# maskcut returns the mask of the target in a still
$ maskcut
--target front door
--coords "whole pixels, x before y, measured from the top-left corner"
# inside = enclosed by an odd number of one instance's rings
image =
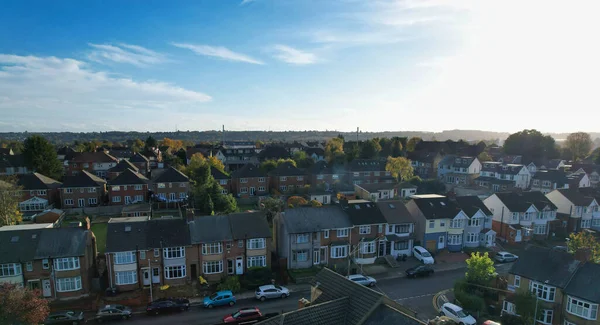
[[[438,242],[438,250],[443,249],[444,249],[445,245],[445,238],[444,236],[440,236]]]
[[[255,195],[255,187],[250,187],[250,195],[253,196]]]
[[[49,279],[46,279],[42,280],[42,286],[43,296],[46,297],[50,297],[51,295],[51,286],[50,281]]]
[[[28,285],[29,289],[34,290],[40,290],[40,281],[38,280],[34,280],[32,281],[28,281]]]
[[[160,268],[156,267],[152,269],[152,283],[160,283]]]
[[[197,277],[197,268],[196,264],[191,264],[191,273],[192,279],[196,279]]]
[[[243,274],[244,273],[243,262],[243,257],[237,257],[236,260],[236,274],[239,275]]]
[[[383,256],[387,255],[386,252],[386,250],[385,241],[379,241],[378,250],[378,256]]]
[[[125,204],[128,205],[132,203],[132,197],[130,196],[125,196]]]
[[[85,205],[85,199],[81,198],[79,199],[78,200],[78,207],[84,207]]]
[[[314,265],[320,264],[320,248],[317,248],[313,250],[313,264],[316,264]]]
[[[146,286],[150,285],[151,282],[150,277],[150,271],[147,267],[146,269],[143,269],[143,285]]]
[[[328,263],[327,262],[327,256],[328,258],[327,251],[327,246],[320,248],[320,254],[321,262],[324,264]]]
[[[520,229],[516,231],[515,242],[521,242],[522,238],[522,232]]]

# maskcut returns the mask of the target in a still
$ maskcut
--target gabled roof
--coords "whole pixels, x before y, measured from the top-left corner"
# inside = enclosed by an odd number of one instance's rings
[[[472,217],[480,210],[487,216],[492,216],[493,214],[485,205],[479,197],[475,196],[460,196],[455,198],[456,201],[459,207],[466,213],[468,217]]]
[[[461,210],[457,203],[450,200],[447,197],[438,195],[416,195],[411,197],[414,202],[419,209],[428,220],[435,219],[451,219],[455,217]]]
[[[460,168],[466,168],[470,167],[470,166],[476,158],[476,157],[461,156],[451,155],[447,155],[440,161],[439,165],[445,165]]]
[[[318,161],[312,166],[308,169],[309,173],[313,175],[317,175],[321,174],[325,175],[338,174],[342,174],[346,173],[346,171],[345,166],[341,165],[336,165],[332,166],[325,161]]]
[[[230,179],[230,176],[226,174],[218,169],[212,166],[211,167],[211,174],[213,177],[213,178],[218,180],[223,179]]]
[[[0,155],[0,168],[13,167],[24,167],[26,166],[24,157],[21,153],[17,155]]]
[[[579,169],[583,169],[586,173],[590,174],[594,172],[596,172],[600,173],[600,165],[592,164],[572,164],[570,170],[574,172],[578,171]]]
[[[259,158],[263,160],[274,159],[282,159],[289,158],[290,154],[288,150],[284,147],[279,145],[269,145],[264,148],[258,155]]]
[[[110,219],[107,226],[106,248],[105,252],[109,253],[131,251],[146,249],[147,223],[148,217],[127,217],[125,218],[114,218]]]
[[[60,187],[62,183],[49,177],[43,175],[38,173],[34,173],[28,174],[19,175],[17,183],[20,186],[25,190],[51,189]]]
[[[149,161],[149,159],[143,155],[139,153],[135,153],[129,160],[130,162],[135,163],[148,163]]]
[[[118,173],[123,172],[129,169],[130,169],[136,172],[139,172],[139,168],[132,164],[130,161],[126,160],[121,160],[117,165],[109,169],[108,172],[114,173]]]
[[[312,148],[305,148],[304,150],[308,156],[312,156],[310,155],[315,154],[318,156],[324,156],[325,154],[325,153],[324,149],[316,147],[314,148],[310,147]]]
[[[193,244],[223,241],[233,241],[233,236],[227,215],[212,215],[210,216],[206,216],[196,217],[190,222],[188,224],[191,242]]]
[[[568,183],[568,180],[566,175],[564,171],[562,170],[554,170],[550,169],[552,170],[538,170],[534,175],[532,178],[533,180],[548,181],[552,182],[557,184],[557,186],[562,187],[563,185]]]
[[[598,274],[600,274],[600,264],[586,263],[578,269],[564,291],[569,295],[594,303],[600,303],[600,288],[597,279]]]
[[[109,154],[114,157],[120,159],[124,159],[130,157],[133,153],[134,152],[130,149],[128,148],[124,148],[122,149],[109,149]]]
[[[376,204],[386,220],[388,224],[414,223],[415,221],[403,202],[404,201],[398,200],[391,200],[387,201],[378,201]]]
[[[35,253],[39,242],[42,229],[28,229],[26,230],[22,230],[0,231],[0,264],[30,261],[34,260]]]
[[[562,163],[564,163],[564,160],[560,159],[551,159],[546,161],[542,164],[548,169],[558,169],[559,165]]]
[[[287,230],[291,234],[316,232],[320,231],[333,229],[348,228],[353,227],[348,215],[337,205],[332,206],[314,207],[299,207],[291,209],[287,209],[280,215]]]
[[[86,162],[91,163],[89,162],[96,163],[107,163],[119,161],[116,158],[103,151],[98,152],[82,152],[74,153],[69,161],[72,162],[82,162],[82,163]]]
[[[75,150],[69,146],[63,146],[57,150],[57,154],[60,155],[65,155],[75,153]]]
[[[350,171],[354,172],[367,171],[385,171],[386,160],[368,159],[356,159],[349,163],[349,167]]]
[[[111,185],[131,185],[148,184],[149,180],[144,176],[136,171],[131,169],[128,169],[120,173],[117,177],[107,183]]]
[[[182,219],[153,219],[148,221],[146,243],[148,249],[168,247],[178,247],[191,245],[190,234],[186,220]]]
[[[415,151],[407,153],[407,158],[412,161],[428,163],[433,163],[437,156],[438,157],[439,157],[439,153],[425,150],[418,150],[420,151]]]
[[[41,234],[37,249],[35,255],[36,260],[50,257],[54,258],[63,257],[67,257],[84,256],[86,252],[87,237],[88,237],[90,230],[77,227],[78,228],[56,228],[44,229]]]
[[[170,167],[167,169],[156,178],[153,182],[156,183],[182,182],[189,182],[189,178],[184,174],[176,169],[172,167]]]
[[[344,297],[329,301],[317,305],[313,305],[286,313],[280,315],[258,323],[261,325],[303,325],[307,324],[316,325],[343,325],[347,324],[345,315],[348,309],[349,297]]]
[[[500,201],[512,212],[524,212],[528,209],[533,205],[540,211],[545,207],[548,206],[553,210],[556,210],[557,208],[544,194],[538,191],[531,191],[529,192],[523,192],[519,193],[515,192],[499,192],[495,194]]]
[[[585,195],[575,189],[559,189],[555,191],[557,191],[560,193],[571,202],[576,206],[588,206],[594,201],[594,197],[588,196]]]
[[[253,164],[247,164],[242,167],[243,168],[238,169],[231,174],[232,179],[233,178],[251,178],[266,177],[267,173],[261,170],[260,168]]]
[[[362,225],[383,224],[387,222],[386,218],[384,216],[375,203],[368,201],[361,200],[359,201],[342,201],[341,204],[342,208],[346,214],[348,214],[353,225]]]
[[[305,175],[305,171],[294,166],[290,163],[284,163],[280,164],[273,170],[268,173],[271,176],[301,176]]]
[[[388,190],[392,190],[396,188],[398,186],[394,183],[369,183],[367,184],[358,184],[354,185],[365,190],[370,193],[375,193],[379,191]]]
[[[573,257],[574,256],[566,252],[530,245],[520,254],[518,259],[511,268],[510,273],[538,282],[545,283],[560,288],[565,288],[571,278],[581,263]]]
[[[234,240],[257,238],[271,238],[272,234],[269,226],[267,222],[265,213],[261,211],[257,212],[246,212],[230,214],[229,213],[228,218]]]
[[[80,171],[77,175],[73,176],[65,176],[63,183],[61,187],[62,188],[85,187],[94,187],[103,186],[106,182],[106,181],[84,170],[85,171]]]

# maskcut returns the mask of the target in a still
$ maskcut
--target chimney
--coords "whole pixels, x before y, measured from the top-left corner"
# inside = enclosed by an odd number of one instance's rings
[[[195,215],[194,210],[194,209],[189,208],[187,209],[186,210],[186,218],[187,222],[189,222],[193,221]]]
[[[575,253],[575,259],[580,261],[581,263],[585,263],[591,260],[591,249],[587,248],[579,248]]]
[[[309,307],[311,304],[311,302],[305,298],[302,298],[298,300],[298,309],[303,309],[301,308]]]

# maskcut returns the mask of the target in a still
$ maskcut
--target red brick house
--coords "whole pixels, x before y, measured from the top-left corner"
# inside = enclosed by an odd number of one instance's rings
[[[69,159],[64,161],[65,171],[67,176],[73,176],[78,174],[82,171],[87,171],[99,177],[106,178],[109,169],[116,166],[119,160],[103,151],[100,152],[82,152],[73,154]]]
[[[317,161],[312,167],[308,169],[306,174],[307,178],[306,180],[309,185],[314,188],[322,187],[325,190],[334,189],[336,184],[343,182],[346,175],[345,169],[341,166],[330,166],[327,162],[323,161]]]
[[[150,162],[148,158],[143,155],[139,153],[135,153],[130,159],[129,157],[129,162],[131,163],[138,168],[138,172],[143,173],[141,174],[147,175],[150,171]]]
[[[110,180],[114,179],[122,173],[128,170],[132,170],[135,172],[139,172],[139,168],[130,162],[126,160],[121,160],[116,166],[109,169],[107,173],[107,179]]]
[[[349,201],[341,201],[341,205],[344,212],[348,215],[353,226],[350,236],[350,254],[354,259],[357,264],[373,264],[378,256],[384,255],[378,253],[379,246],[385,247],[386,241],[385,232],[387,224],[387,220],[375,203],[364,200],[353,200]]]
[[[220,183],[219,184],[222,188],[222,192],[223,194],[227,194],[231,192],[231,177],[227,174],[221,171],[216,168],[211,166],[211,174],[216,181]]]
[[[262,170],[257,166],[253,164],[247,164],[242,167],[234,171],[231,175],[231,191],[237,198],[245,198],[257,196],[263,196],[269,194],[270,187],[269,184],[269,177],[267,173]]]
[[[307,183],[306,180],[306,172],[302,169],[296,167],[290,163],[282,163],[275,169],[268,173],[270,177],[271,188],[281,193],[293,193],[302,190]]]
[[[389,172],[385,170],[386,162],[385,160],[369,159],[356,159],[349,163],[348,170],[348,179],[349,183],[354,184],[388,183],[396,182]]]
[[[61,204],[63,209],[74,208],[95,207],[103,204],[106,192],[106,181],[87,171],[82,171],[73,176],[66,176],[63,183],[60,188],[60,194]]]
[[[19,176],[17,184],[21,188],[22,198],[23,201],[19,203],[19,210],[27,217],[51,207],[56,206],[60,201],[59,188],[62,184],[60,182],[51,178],[38,173],[34,173],[30,174],[24,174]]]
[[[172,167],[169,167],[152,181],[152,190],[155,197],[159,202],[180,202],[187,199],[190,189],[190,185],[189,178],[184,174]]]
[[[147,201],[149,180],[146,177],[132,169],[128,169],[121,173],[115,178],[108,182],[108,199],[109,205],[126,205],[138,203],[142,203]]]
[[[159,163],[162,163],[162,155],[161,151],[157,148],[154,148],[150,150],[146,150],[143,154],[148,160],[150,169],[154,169],[159,167]]]

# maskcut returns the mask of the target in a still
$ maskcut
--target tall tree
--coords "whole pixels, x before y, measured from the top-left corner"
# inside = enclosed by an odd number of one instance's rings
[[[506,154],[513,155],[521,155],[527,159],[552,159],[557,158],[560,154],[556,147],[555,140],[550,136],[545,136],[540,132],[534,129],[530,130],[526,130],[528,129],[512,134],[506,139],[503,147]]]
[[[514,303],[516,307],[516,312],[522,319],[524,324],[532,324],[535,318],[536,306],[537,297],[531,291],[523,289],[517,292],[514,297]]]
[[[158,142],[157,141],[154,137],[150,136],[149,135],[145,142],[145,148],[147,149],[154,148],[158,146]]]
[[[209,165],[225,173],[225,167],[222,161],[220,160],[215,156],[211,156],[209,157],[208,157],[207,161]]]
[[[295,161],[297,167],[302,168],[307,168],[311,167],[314,163],[314,160],[306,154],[307,153],[303,151],[299,151],[295,153],[294,154],[292,159]]]
[[[422,141],[422,138],[418,137],[413,137],[409,139],[407,143],[406,149],[408,152],[412,152],[415,151],[417,144]]]
[[[481,162],[487,161],[491,161],[493,160],[492,158],[487,152],[483,151],[478,156],[478,160]]]
[[[377,139],[372,139],[363,142],[360,149],[360,158],[365,159],[372,159],[377,158],[379,153],[382,149]]]
[[[164,146],[169,147],[172,151],[176,151],[182,148],[183,146],[183,141],[181,140],[176,140],[165,137],[160,143],[160,146]]]
[[[4,283],[0,285],[0,324],[39,324],[43,323],[49,313],[50,310],[47,299],[41,298],[40,292],[20,287],[14,284],[8,283]]]
[[[21,190],[16,184],[15,179],[11,178],[0,179],[0,226],[11,225],[17,224],[22,221],[22,216],[18,208],[19,207],[20,197],[17,193]]]
[[[381,148],[381,150],[379,154],[383,157],[386,157],[391,156],[391,148],[392,140],[388,138],[383,137],[378,139],[379,144]]]
[[[399,157],[403,156],[403,149],[402,140],[398,137],[393,137],[390,144],[391,147],[390,154],[393,157]]]
[[[344,140],[337,137],[329,140],[325,147],[325,156],[328,162],[332,163],[339,162],[344,160],[344,150],[343,148],[344,144]]]
[[[143,141],[139,139],[135,139],[132,143],[131,147],[134,152],[141,152],[143,149],[145,145],[144,141]]]
[[[471,257],[466,260],[467,266],[467,271],[465,275],[467,282],[480,285],[487,285],[492,278],[495,271],[494,263],[486,251],[484,254],[477,252],[471,254]]]
[[[30,168],[39,173],[52,178],[58,179],[62,176],[63,168],[57,156],[57,153],[53,145],[43,137],[36,135],[32,135],[25,140],[24,145],[24,158],[28,168]]]
[[[276,214],[282,212],[285,207],[285,202],[277,198],[273,197],[269,197],[267,198],[262,200],[260,204],[261,208],[261,210],[265,211],[267,217],[267,221],[268,221],[270,225]]]
[[[403,157],[394,158],[390,156],[387,158],[386,167],[385,165],[386,171],[390,172],[393,177],[400,181],[407,180],[413,177],[413,173],[414,171],[409,160]]]
[[[565,142],[565,147],[571,151],[573,161],[576,161],[586,157],[590,152],[592,148],[593,142],[591,138],[590,134],[583,132],[577,132],[575,133],[571,133],[567,138]]]
[[[260,164],[260,169],[267,173],[277,168],[278,164],[277,165],[277,161],[273,160],[266,160]]]
[[[595,263],[600,263],[600,243],[596,240],[595,236],[588,232],[580,232],[576,234],[570,234],[567,243],[568,251],[573,254],[581,249],[585,249],[589,250],[590,254],[591,261]]]

